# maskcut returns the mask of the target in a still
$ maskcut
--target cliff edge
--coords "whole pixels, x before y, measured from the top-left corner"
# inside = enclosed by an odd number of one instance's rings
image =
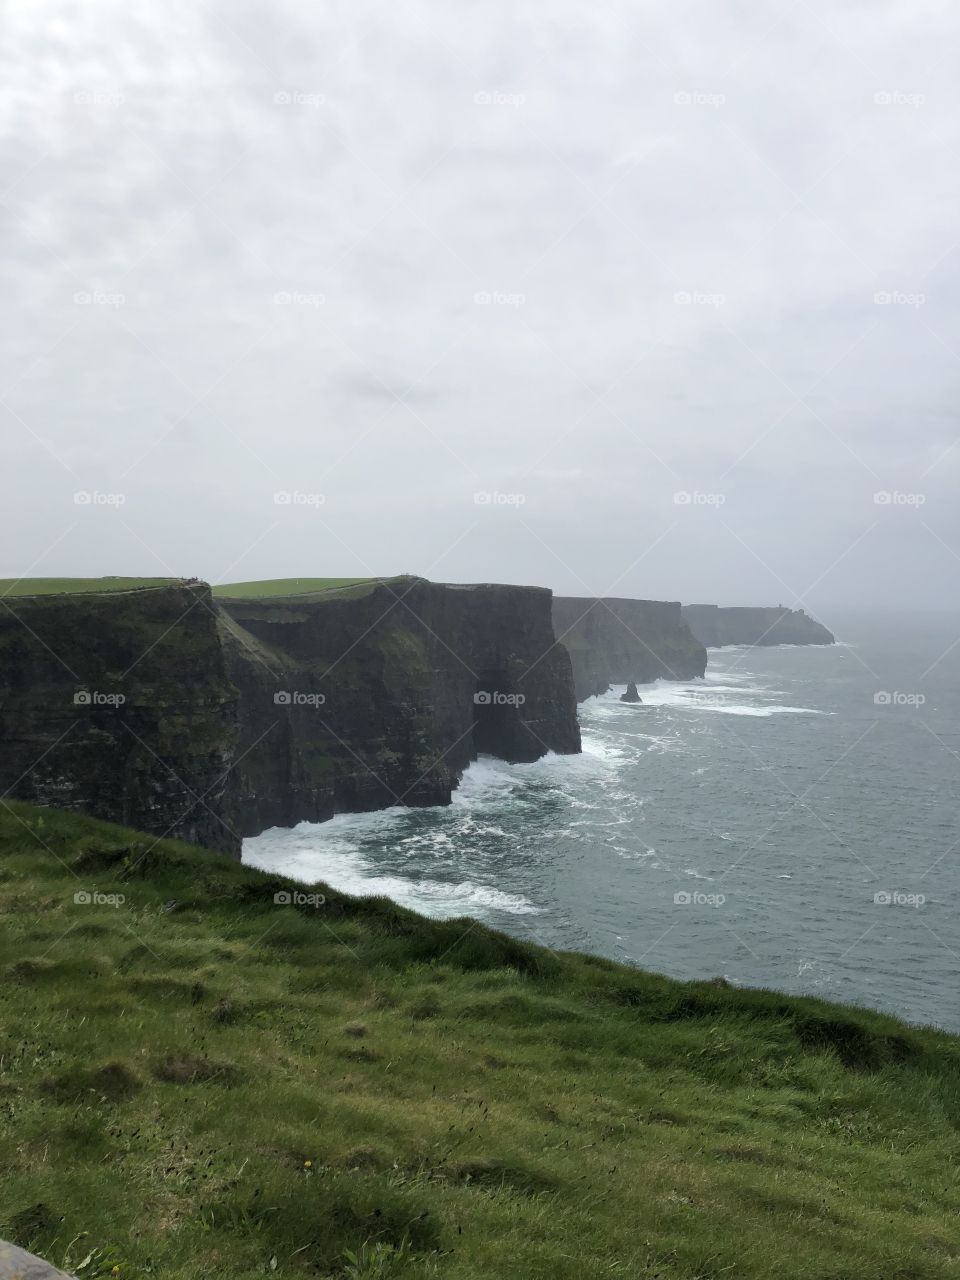
[[[553,601],[553,619],[558,643],[569,652],[572,664],[577,701],[605,692],[613,684],[648,683],[658,678],[689,680],[704,675],[707,658],[704,645],[692,635],[677,602],[609,598],[603,599],[555,597]]]
[[[730,645],[827,645],[835,643],[835,637],[827,628],[807,615],[803,609],[794,610],[782,607],[724,607],[696,604],[683,606],[682,613],[692,633],[708,648]]]
[[[337,812],[449,802],[463,770],[481,751],[512,762],[533,761],[548,752],[578,753],[580,738],[570,660],[554,643],[549,590],[499,585],[452,586],[406,577],[296,595],[213,599],[209,585],[193,581],[125,590],[83,590],[5,598],[0,617],[0,794],[64,808],[238,855],[243,837],[273,826],[328,818]]]

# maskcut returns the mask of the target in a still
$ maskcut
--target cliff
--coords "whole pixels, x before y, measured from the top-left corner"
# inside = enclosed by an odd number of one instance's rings
[[[155,588],[5,597],[0,612],[0,793],[41,804],[80,811],[160,835],[167,834],[218,850],[237,851],[239,841],[225,817],[226,775],[235,751],[237,695],[227,678],[210,589],[206,584],[175,583]]]
[[[56,805],[239,855],[241,839],[269,827],[398,804],[447,804],[465,766],[482,751],[510,761],[532,761],[549,751],[580,751],[570,659],[554,645],[549,590],[507,586],[457,587],[403,578],[298,596],[214,601],[206,583],[177,583],[148,589],[5,598],[0,618],[0,792],[39,804]]]
[[[658,678],[689,679],[703,675],[707,660],[704,645],[695,639],[682,615],[680,603],[646,600],[555,597],[552,611],[557,640],[571,655],[577,701],[605,692],[612,684],[647,683]]]
[[[811,618],[801,609],[793,610],[782,607],[719,607],[715,605],[685,605],[681,611],[692,633],[708,648],[730,645],[825,645],[835,643],[835,637],[823,626]]]
[[[464,767],[482,751],[515,762],[535,760],[550,750],[568,754],[581,749],[569,658],[554,647],[549,590],[509,586],[452,586],[411,578],[304,596],[255,600],[221,598],[224,645],[231,679],[240,692],[238,765],[231,775],[233,806],[243,836],[271,826],[323,819],[336,812],[374,809],[395,804],[420,805],[448,803]]]

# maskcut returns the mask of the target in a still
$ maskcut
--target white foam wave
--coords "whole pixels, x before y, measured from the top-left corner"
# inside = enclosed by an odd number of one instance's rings
[[[354,850],[343,848],[328,840],[329,828],[335,820],[324,824],[301,824],[291,832],[275,828],[244,842],[243,863],[263,870],[275,872],[309,883],[321,881],[346,893],[361,896],[383,896],[428,915],[445,916],[482,913],[490,910],[515,914],[535,914],[540,910],[529,898],[470,881],[448,882],[427,878],[417,879],[377,873],[372,864]],[[295,845],[291,847],[291,837],[295,834]]]
[[[699,713],[754,717],[766,717],[785,714],[814,715],[831,715],[830,711],[768,701],[782,691],[762,686],[747,688],[721,683],[706,683],[694,685],[658,681],[643,688],[641,704],[621,703],[618,696],[627,686],[615,686],[592,704],[586,718],[606,722],[616,721],[618,730],[625,724],[637,725],[638,731],[644,731],[644,712],[659,708]],[[615,749],[604,745],[602,749],[608,755]],[[648,723],[645,732],[652,734],[653,725]]]

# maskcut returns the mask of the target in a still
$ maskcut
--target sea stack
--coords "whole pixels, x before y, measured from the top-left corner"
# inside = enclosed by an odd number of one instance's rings
[[[626,691],[620,697],[620,702],[631,703],[641,703],[642,700],[638,692],[637,687],[635,682],[629,682]]]

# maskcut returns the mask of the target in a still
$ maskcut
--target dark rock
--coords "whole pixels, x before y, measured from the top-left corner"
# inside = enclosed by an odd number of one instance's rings
[[[643,702],[637,690],[636,682],[629,682],[626,691],[620,695],[619,701],[627,703],[639,703]]]
[[[694,638],[682,616],[680,603],[647,600],[571,598],[555,597],[553,603],[553,620],[558,642],[569,651],[572,663],[577,701],[603,693],[613,684],[633,682],[647,683],[660,678],[686,680],[702,676],[706,666],[706,653],[702,644]]]
[[[685,605],[682,610],[683,616],[693,634],[708,648],[730,645],[772,646],[782,644],[809,645],[827,645],[835,643],[835,637],[823,626],[808,616],[803,609],[791,610],[779,605],[775,607],[719,607],[715,605]]]

